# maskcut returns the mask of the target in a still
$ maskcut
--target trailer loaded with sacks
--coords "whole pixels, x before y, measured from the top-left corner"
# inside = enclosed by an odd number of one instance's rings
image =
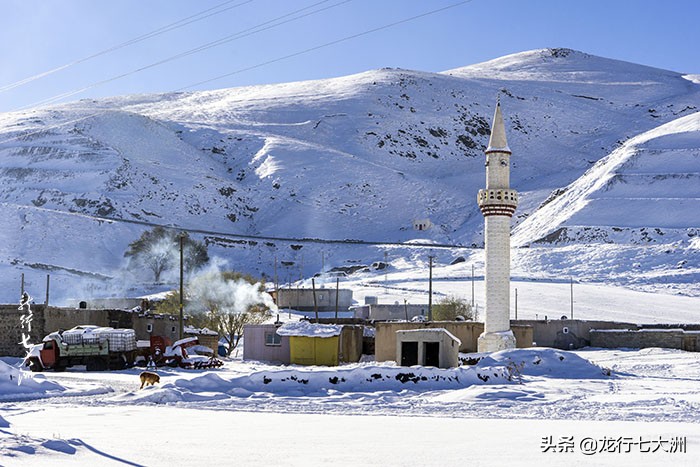
[[[118,370],[133,366],[137,353],[137,343],[134,329],[116,329],[109,327],[101,327],[90,325],[81,325],[69,330],[58,332],[54,332],[44,337],[42,344],[35,345],[25,359],[25,365],[35,372],[51,369],[55,371],[62,371],[69,367],[76,365],[85,365],[87,371]]]

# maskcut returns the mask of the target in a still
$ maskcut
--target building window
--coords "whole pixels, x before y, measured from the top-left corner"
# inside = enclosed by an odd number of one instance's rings
[[[265,345],[268,346],[280,346],[281,344],[281,336],[280,336],[274,331],[266,331],[265,334]]]
[[[176,332],[176,328],[174,325],[171,329],[171,332],[174,333]]]
[[[150,323],[148,323],[147,326],[147,331],[148,333],[152,333],[153,331],[153,325]]]

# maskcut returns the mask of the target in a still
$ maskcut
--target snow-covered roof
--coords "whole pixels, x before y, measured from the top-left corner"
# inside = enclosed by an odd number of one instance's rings
[[[181,346],[187,343],[190,343],[198,341],[198,337],[189,337],[178,340],[172,344],[172,348],[173,347]]]
[[[420,328],[422,329],[400,330],[396,332],[405,333],[440,333],[440,334],[444,333],[448,335],[451,339],[455,341],[461,346],[461,340],[448,331],[447,329],[443,328]]]
[[[210,330],[207,328],[196,328],[192,326],[185,326],[183,331],[187,334],[209,335],[217,335],[219,334],[215,331]]]
[[[287,322],[277,329],[277,334],[281,336],[324,337],[332,337],[340,335],[342,329],[342,325],[316,324],[305,321],[298,321],[296,322]]]

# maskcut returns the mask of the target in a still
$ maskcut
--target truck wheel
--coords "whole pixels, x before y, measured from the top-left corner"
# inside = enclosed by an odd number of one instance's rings
[[[92,357],[87,360],[86,365],[86,371],[103,371],[108,369],[108,363],[103,358],[97,357]]]
[[[44,369],[41,363],[38,359],[34,358],[33,358],[29,360],[28,364],[30,371],[35,372],[40,372]]]
[[[53,368],[55,372],[62,372],[66,370],[66,369],[69,365],[69,361],[66,359],[61,359],[56,362],[56,363]]]
[[[122,370],[126,368],[126,361],[123,355],[117,355],[112,358],[109,363],[109,369],[112,370]]]

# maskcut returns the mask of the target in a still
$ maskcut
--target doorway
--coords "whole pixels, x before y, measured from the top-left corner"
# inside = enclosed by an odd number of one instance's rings
[[[440,342],[423,342],[424,350],[424,366],[432,366],[439,367],[440,359],[439,360]]]
[[[418,342],[401,342],[401,366],[409,366],[418,365]]]

